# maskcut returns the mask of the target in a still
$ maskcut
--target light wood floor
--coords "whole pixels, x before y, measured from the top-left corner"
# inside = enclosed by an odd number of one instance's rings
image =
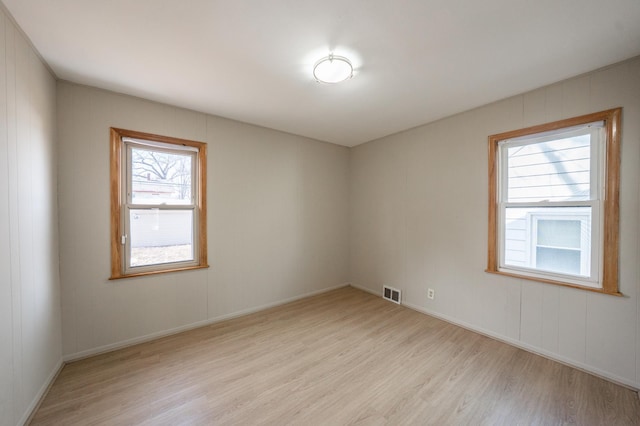
[[[406,424],[461,425],[571,424],[586,425],[640,425],[640,402],[635,392],[579,371],[394,304],[353,288],[345,288],[275,308],[66,365],[33,419],[32,425],[167,425],[234,424],[312,425],[321,424],[402,425]]]

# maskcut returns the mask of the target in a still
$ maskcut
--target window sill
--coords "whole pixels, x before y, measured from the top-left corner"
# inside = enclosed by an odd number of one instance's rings
[[[108,280],[115,280],[119,279],[140,277],[145,276],[154,275],[184,271],[201,269],[205,269],[209,268],[209,265],[200,265],[196,266],[192,266],[176,268],[159,270],[153,271],[148,271],[135,273],[116,275],[112,275]]]
[[[557,285],[603,294],[621,297],[625,297],[622,293],[616,292],[608,292],[601,288],[595,288],[554,280],[511,273],[487,269],[486,268],[485,272],[509,277],[534,281]]]

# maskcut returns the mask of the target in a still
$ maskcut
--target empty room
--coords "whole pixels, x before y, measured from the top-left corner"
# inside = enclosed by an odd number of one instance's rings
[[[449,1],[135,0],[0,0],[0,426],[45,425],[640,425],[640,3],[636,0]]]

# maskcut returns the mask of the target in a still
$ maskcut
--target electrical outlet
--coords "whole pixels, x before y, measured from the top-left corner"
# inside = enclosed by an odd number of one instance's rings
[[[427,294],[428,299],[432,299],[431,300],[435,299],[435,293],[434,289],[429,288]]]

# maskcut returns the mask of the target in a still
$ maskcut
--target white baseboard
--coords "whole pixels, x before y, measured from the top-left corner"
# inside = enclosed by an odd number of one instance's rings
[[[61,357],[51,372],[31,402],[26,409],[22,417],[17,424],[21,426],[28,424],[44,399],[55,380],[61,371],[65,364]]]
[[[188,324],[182,326],[160,331],[137,337],[93,348],[63,356],[63,362],[69,362],[74,361],[138,344],[208,325],[261,311],[305,298],[320,294],[350,285],[348,283],[344,283],[339,285],[307,293],[282,300],[242,310],[197,322]]]
[[[382,297],[382,287],[380,287],[380,291],[378,292],[375,291],[368,288],[364,287],[351,283],[349,283],[349,286],[366,292],[374,295]]]
[[[494,332],[440,313],[434,312],[426,308],[402,301],[402,305],[419,312],[442,320],[469,330],[486,336],[510,345],[544,357],[560,363],[577,369],[636,391],[640,391],[640,383],[599,369],[594,367],[537,347]],[[359,286],[352,283],[350,285],[355,288],[381,297],[381,293],[376,292],[368,288]]]

